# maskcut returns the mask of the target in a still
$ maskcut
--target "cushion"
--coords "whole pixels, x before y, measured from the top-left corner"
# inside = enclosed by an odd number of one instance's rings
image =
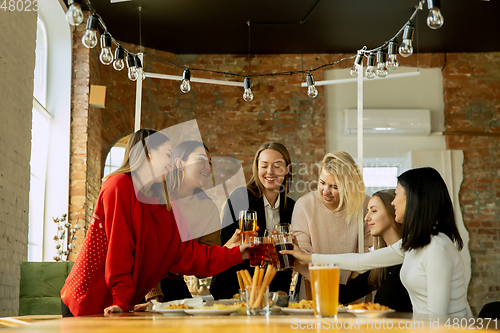
[[[61,314],[60,303],[60,292],[73,265],[73,262],[21,262],[21,269],[20,293],[19,308],[19,315],[52,314]]]

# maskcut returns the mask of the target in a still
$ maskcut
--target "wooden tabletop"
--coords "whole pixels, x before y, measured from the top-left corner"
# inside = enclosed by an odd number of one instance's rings
[[[275,333],[286,332],[295,332],[305,330],[312,330],[318,332],[330,332],[334,330],[342,332],[351,332],[355,330],[359,332],[431,332],[436,333],[453,331],[457,333],[468,332],[475,327],[471,324],[479,324],[478,319],[441,317],[423,315],[413,317],[411,313],[392,313],[387,318],[369,319],[357,318],[349,313],[340,313],[336,321],[330,318],[317,318],[310,316],[272,315],[268,317],[262,316],[244,316],[236,315],[211,317],[207,316],[165,316],[160,313],[136,313],[116,314],[107,317],[103,315],[60,319],[55,316],[39,321],[33,321],[32,317],[29,324],[23,324],[17,327],[1,328],[0,333],[19,332],[27,332],[46,333],[50,332],[79,333],[96,333],[105,332],[138,333],[173,332],[177,333],[192,332],[215,333],[227,333],[246,332],[250,333],[271,332]],[[488,331],[494,329],[500,323],[489,321]],[[10,317],[21,322],[23,317]],[[486,328],[485,320],[481,325]],[[0,318],[0,321],[9,318]]]

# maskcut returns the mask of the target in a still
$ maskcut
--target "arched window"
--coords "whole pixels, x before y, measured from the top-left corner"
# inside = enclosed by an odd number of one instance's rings
[[[66,8],[62,2],[52,2],[46,6],[39,6],[38,16],[34,81],[31,156],[30,163],[31,167],[29,215],[28,256],[28,261],[37,261],[52,260],[57,251],[53,239],[57,232],[57,225],[52,221],[52,217],[68,214],[69,182],[69,171],[71,104],[71,66],[72,54],[71,43],[72,33],[65,17]]]
[[[45,203],[46,174],[47,168],[47,159],[50,118],[52,117],[46,108],[47,94],[47,37],[45,25],[39,16],[37,20],[36,57],[34,76],[34,89],[32,119],[31,153],[30,164],[31,173],[30,178],[29,211],[28,257],[28,261],[41,261],[43,250],[43,234]]]

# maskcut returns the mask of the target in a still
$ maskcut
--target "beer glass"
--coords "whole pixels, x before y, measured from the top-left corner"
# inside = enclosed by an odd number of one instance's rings
[[[295,258],[289,254],[281,254],[280,251],[285,250],[293,250],[293,239],[291,234],[285,234],[279,233],[272,236],[276,253],[277,253],[278,265],[278,271],[289,270],[294,269],[294,262]]]
[[[254,246],[248,249],[249,253],[250,266],[253,267],[259,266],[262,267],[264,266],[266,262],[265,257],[267,251],[266,246],[267,248],[267,244],[265,242],[267,237],[252,237],[250,241]]]
[[[284,233],[286,234],[290,233],[290,224],[286,223],[279,223],[275,225],[274,230],[275,230],[280,233]]]
[[[337,317],[337,311],[339,288],[339,268],[338,264],[332,263],[310,263],[309,266],[310,278],[314,304],[314,312],[317,317]]]
[[[256,211],[250,210],[242,210],[239,214],[239,228],[241,231],[241,244],[248,243],[253,233],[257,231],[257,215]]]

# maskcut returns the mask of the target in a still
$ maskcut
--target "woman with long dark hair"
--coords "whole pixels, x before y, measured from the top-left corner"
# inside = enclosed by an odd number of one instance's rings
[[[184,141],[175,147],[172,154],[173,168],[167,177],[167,184],[172,200],[178,208],[185,221],[191,238],[201,244],[210,245],[221,245],[220,236],[221,225],[218,208],[215,204],[202,189],[207,185],[208,181],[212,181],[210,159],[207,149],[201,141]],[[183,275],[168,273],[144,298],[148,302],[154,299],[164,302],[192,297]],[[141,308],[136,306],[135,310],[145,308],[144,304]]]
[[[402,265],[401,264],[388,267],[376,268],[359,275],[355,278],[350,280],[345,284],[340,284],[339,289],[339,303],[344,304],[350,303],[365,296],[375,290],[377,291],[375,295],[374,302],[384,305],[401,312],[412,312],[412,305],[407,291],[402,284],[399,276]],[[401,239],[403,225],[395,221],[394,207],[391,204],[395,196],[395,189],[376,191],[368,203],[368,211],[365,217],[365,220],[373,237],[374,247],[375,250],[381,249],[393,244]],[[297,267],[302,275],[309,279],[309,272],[306,266],[302,265],[298,265]]]
[[[222,225],[226,227],[221,230],[221,239],[223,243],[232,237],[238,227],[238,215],[240,210],[253,210],[257,212],[258,234],[263,237],[266,229],[273,229],[277,223],[290,224],[295,201],[287,196],[290,190],[292,177],[291,162],[290,154],[284,145],[276,142],[263,144],[257,151],[252,164],[252,176],[246,188],[237,188],[231,194],[224,209]],[[210,290],[215,299],[230,298],[237,293],[239,288],[236,271],[243,269],[250,269],[249,262],[233,267],[213,277]],[[292,271],[283,271],[277,273],[270,286],[270,291],[282,291],[288,294],[291,282]]]
[[[247,244],[232,249],[216,246],[201,245],[194,241],[182,241],[172,209],[165,181],[165,177],[172,168],[171,161],[172,148],[168,136],[154,130],[142,129],[133,134],[128,141],[122,166],[108,177],[102,186],[86,237],[77,259],[61,291],[63,316],[76,316],[129,311],[140,301],[149,290],[169,272],[180,274],[213,275],[241,262],[248,257]],[[177,221],[182,226],[184,221]]]
[[[293,255],[303,264],[310,262],[337,262],[341,268],[355,270],[366,270],[404,263],[400,273],[401,280],[410,295],[414,313],[434,314],[456,316],[466,316],[471,314],[467,301],[464,264],[459,252],[464,245],[455,222],[452,202],[446,185],[440,174],[435,169],[427,167],[409,170],[398,177],[395,198],[392,203],[395,209],[395,221],[403,224],[402,240],[385,248],[364,254],[324,255],[309,255],[299,250],[281,251]]]

